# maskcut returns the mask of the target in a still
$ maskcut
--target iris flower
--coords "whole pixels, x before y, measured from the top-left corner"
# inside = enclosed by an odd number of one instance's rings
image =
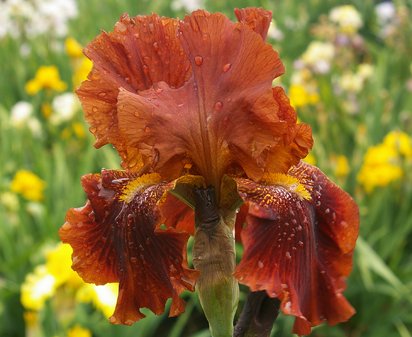
[[[330,324],[346,321],[355,312],[342,294],[352,266],[352,256],[358,232],[358,209],[351,197],[332,182],[317,168],[301,161],[313,146],[310,126],[297,122],[296,114],[282,87],[272,87],[272,81],[285,71],[278,55],[265,40],[272,14],[264,9],[248,8],[234,10],[239,22],[233,23],[221,13],[211,14],[203,10],[196,11],[181,20],[152,15],[131,17],[123,15],[110,33],[102,32],[83,51],[93,61],[93,68],[77,92],[98,148],[111,143],[121,156],[123,170],[104,170],[99,174],[88,174],[81,179],[88,199],[84,207],[70,209],[60,232],[61,239],[73,247],[73,267],[86,282],[100,284],[119,282],[119,293],[116,307],[110,322],[118,324],[131,324],[145,317],[140,308],[148,308],[156,314],[163,313],[167,298],[172,298],[170,317],[184,312],[184,301],[178,296],[185,290],[197,290],[214,336],[230,336],[231,323],[237,304],[238,283],[248,286],[252,292],[264,291],[268,297],[279,299],[281,312],[296,317],[293,332],[302,335],[310,333],[312,327],[326,321]],[[193,269],[187,263],[187,240],[194,234]],[[243,244],[244,252],[239,264],[235,266],[234,247],[235,238]]]

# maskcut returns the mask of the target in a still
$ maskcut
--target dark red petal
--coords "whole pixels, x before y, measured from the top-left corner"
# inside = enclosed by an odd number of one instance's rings
[[[261,8],[257,8],[249,7],[250,8],[235,9],[235,15],[239,21],[246,24],[253,30],[257,33],[262,36],[263,40],[265,40],[267,35],[270,24],[272,19],[272,15],[271,11],[265,10]]]
[[[179,294],[186,289],[193,290],[197,272],[187,268],[186,253],[186,245],[189,235],[172,228],[154,231],[160,219],[157,203],[169,186],[159,182],[160,177],[153,175],[138,177],[119,171],[104,170],[101,175],[87,175],[81,180],[88,199],[86,206],[82,208],[69,210],[64,224],[59,233],[63,242],[69,243],[73,249],[73,269],[77,271],[84,280],[91,283],[102,284],[109,282],[119,282],[119,294],[115,311],[110,320],[115,324],[131,324],[145,316],[138,310],[145,307],[157,314],[163,313],[166,300],[172,297],[172,305],[170,315],[176,315],[184,311],[184,302],[179,298]]]
[[[171,87],[179,87],[187,80],[191,72],[189,60],[183,52],[177,33],[178,20],[174,19],[162,18],[154,14],[150,16],[138,16],[133,18],[123,15],[117,23],[113,32],[109,33],[103,32],[85,48],[85,53],[93,62],[94,66],[87,81],[83,82],[77,93],[81,101],[87,121],[91,126],[90,130],[96,137],[96,147],[100,147],[111,142],[121,154],[125,166],[137,169],[143,164],[140,154],[135,149],[125,147],[119,134],[116,103],[120,87],[135,93],[152,87],[154,83],[165,81]]]
[[[238,188],[242,197],[249,205],[249,213],[246,219],[247,226],[242,230],[242,240],[245,250],[241,261],[234,273],[240,282],[250,287],[252,291],[264,290],[272,297],[278,297],[281,301],[281,308],[284,313],[296,316],[294,332],[302,336],[310,333],[311,327],[319,324],[326,319],[330,325],[349,319],[355,312],[342,294],[346,286],[344,282],[352,267],[352,257],[359,226],[358,208],[349,195],[334,184],[317,168],[302,163],[290,170],[289,174],[299,180],[310,193],[311,199],[307,200],[304,194],[296,192],[296,185],[274,184],[269,186],[263,185],[244,179],[238,179]]]
[[[185,232],[194,235],[195,230],[194,221],[194,213],[193,209],[178,199],[174,196],[168,193],[165,200],[161,205],[160,209],[164,224],[168,227],[176,228],[179,232]]]

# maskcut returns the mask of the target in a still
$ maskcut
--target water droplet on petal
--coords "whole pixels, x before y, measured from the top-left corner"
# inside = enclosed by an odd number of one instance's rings
[[[97,94],[99,95],[98,96],[103,98],[107,96],[107,93],[105,92],[101,92]]]
[[[300,224],[297,228],[298,231],[301,231],[303,228]]]
[[[286,256],[287,259],[291,259],[292,257],[290,253],[291,252],[286,252],[285,256]]]
[[[95,114],[98,110],[99,109],[95,106],[92,107],[92,112],[95,112]]]
[[[304,243],[301,241],[299,241],[298,244],[300,247],[303,247]]]
[[[159,48],[159,46],[157,42],[154,42],[153,44],[153,48],[156,50],[160,49]]]
[[[197,66],[201,66],[203,63],[203,57],[201,56],[195,56],[194,61],[195,59],[195,63]]]
[[[221,111],[223,107],[223,103],[220,101],[219,101],[215,103],[214,108],[215,110],[219,112],[220,111]]]
[[[258,266],[261,270],[264,266],[263,262],[259,260],[258,262]]]
[[[225,73],[229,71],[231,67],[231,65],[232,64],[228,63],[224,65],[223,68],[223,72],[225,72]]]
[[[325,215],[326,214],[330,213],[330,209],[328,207],[325,211]]]

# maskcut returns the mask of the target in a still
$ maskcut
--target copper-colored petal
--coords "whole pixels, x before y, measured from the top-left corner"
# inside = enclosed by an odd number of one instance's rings
[[[119,152],[125,162],[137,170],[142,164],[141,156],[135,149],[125,147],[124,143],[119,134],[117,110],[116,106],[119,87],[135,93],[152,87],[154,83],[165,81],[172,87],[180,87],[190,75],[191,70],[188,58],[184,53],[177,37],[178,20],[160,17],[155,14],[149,16],[138,16],[133,18],[123,15],[117,23],[113,32],[109,33],[103,32],[85,48],[85,53],[93,62],[94,67],[87,80],[83,82],[77,93],[82,103],[86,118],[91,126],[90,130],[96,137],[96,148],[111,142]]]
[[[239,164],[252,178],[260,178],[265,170],[285,171],[302,157],[302,153],[289,148],[295,137],[295,126],[281,118],[283,106],[276,102],[271,86],[272,80],[283,72],[283,67],[276,52],[245,24],[231,22],[222,14],[210,14],[204,11],[197,11],[180,23],[179,35],[184,51],[188,56],[192,66],[192,76],[184,86],[176,89],[170,88],[167,83],[160,82],[153,88],[136,94],[125,89],[120,91],[118,102],[119,129],[128,148],[138,148],[146,164],[152,164],[155,170],[171,178],[180,173],[188,158],[192,161],[198,172],[206,178],[207,182],[215,185],[230,165]],[[275,166],[276,161],[283,164],[279,167]]]
[[[164,220],[164,224],[168,227],[176,228],[179,231],[188,233],[193,236],[195,231],[194,218],[194,210],[174,196],[168,193],[165,200],[162,204],[160,208],[161,214]]]
[[[359,219],[357,206],[348,194],[334,184],[317,168],[302,163],[290,170],[291,183],[288,187],[284,182],[289,178],[278,184],[264,185],[244,179],[238,179],[238,188],[242,198],[249,204],[249,213],[246,219],[247,226],[242,230],[242,242],[245,248],[244,254],[235,274],[241,283],[248,285],[254,291],[264,290],[272,297],[278,297],[281,301],[281,308],[284,313],[296,316],[294,332],[302,336],[310,333],[311,327],[319,324],[326,319],[330,325],[349,319],[355,312],[342,294],[346,286],[345,279],[352,267],[352,256],[358,231]],[[298,186],[294,179],[298,179],[305,188]]]
[[[272,12],[261,8],[257,8],[249,7],[250,8],[235,9],[235,14],[238,20],[243,23],[247,24],[251,29],[262,36],[263,40],[265,40],[267,35],[270,24],[272,19]]]
[[[161,218],[157,204],[169,186],[160,182],[160,176],[154,174],[138,177],[125,172],[104,170],[101,175],[88,175],[81,179],[88,198],[86,206],[82,208],[69,210],[66,220],[59,233],[63,242],[69,243],[73,249],[73,267],[85,281],[98,284],[110,282],[119,282],[119,294],[115,311],[111,319],[114,324],[131,324],[145,316],[138,309],[145,307],[157,314],[163,313],[166,300],[172,297],[172,305],[170,315],[177,315],[184,310],[184,302],[178,295],[186,289],[193,290],[197,272],[188,268],[186,258],[186,244],[189,235],[173,228],[162,230],[155,230]]]

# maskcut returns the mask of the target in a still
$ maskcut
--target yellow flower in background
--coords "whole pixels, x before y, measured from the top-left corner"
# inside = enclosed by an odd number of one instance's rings
[[[72,261],[71,259],[72,251],[71,245],[60,243],[54,248],[46,253],[46,267],[49,273],[55,277],[56,281],[56,286],[60,286],[64,283],[68,283],[73,287],[77,287],[82,286],[83,282],[76,272],[74,272],[71,267]]]
[[[73,327],[67,332],[67,337],[91,337],[92,335],[93,334],[89,330],[78,325],[77,325]]]
[[[319,102],[319,96],[317,92],[312,92],[307,90],[307,89],[304,85],[298,84],[292,84],[289,89],[289,95],[291,104],[295,109],[301,107],[308,105],[313,105]]]
[[[76,64],[74,68],[74,72],[72,80],[73,80],[73,84],[74,88],[75,88],[79,87],[82,82],[87,79],[87,76],[91,70],[93,65],[91,61],[87,58],[86,57],[82,57]]]
[[[41,66],[37,71],[35,75],[34,79],[29,80],[26,84],[25,88],[26,92],[30,95],[34,95],[43,89],[53,90],[58,92],[63,91],[67,88],[67,84],[63,81],[60,78],[59,72],[56,66]]]
[[[311,165],[316,165],[316,159],[314,155],[313,155],[311,151],[303,160],[305,162]]]
[[[333,160],[332,161],[334,166],[334,173],[336,177],[345,177],[349,174],[350,170],[350,168],[348,160],[346,156],[342,155],[339,155],[335,157],[331,159]]]
[[[77,293],[77,300],[81,302],[92,302],[94,306],[98,309],[108,318],[113,314],[116,304],[118,292],[118,283],[108,283],[110,284],[100,285],[85,284]]]
[[[27,170],[19,170],[15,175],[11,183],[11,191],[17,193],[21,194],[24,198],[30,201],[41,201],[43,198],[43,191],[45,187],[45,182],[33,173]]]
[[[72,126],[74,133],[78,138],[85,138],[86,136],[85,127],[84,129],[84,124],[83,124],[79,122],[74,122]]]
[[[404,133],[397,131],[393,131],[386,136],[383,143],[370,147],[367,151],[364,157],[364,161],[358,176],[358,180],[368,193],[372,192],[377,187],[383,187],[402,178],[404,174],[402,167],[403,158],[410,154],[411,148],[411,139]]]
[[[28,274],[24,282],[21,287],[21,302],[26,309],[37,311],[42,309],[47,299],[48,299],[54,294],[56,286],[56,280],[54,276],[50,274],[45,265],[40,265],[35,268],[33,272]]]
[[[72,58],[78,58],[83,56],[82,47],[80,43],[78,41],[71,37],[68,37],[65,41],[65,49],[68,56]]]
[[[411,160],[412,156],[412,139],[406,133],[399,131],[392,131],[386,135],[383,142],[384,144],[393,148],[397,149],[401,155]]]

